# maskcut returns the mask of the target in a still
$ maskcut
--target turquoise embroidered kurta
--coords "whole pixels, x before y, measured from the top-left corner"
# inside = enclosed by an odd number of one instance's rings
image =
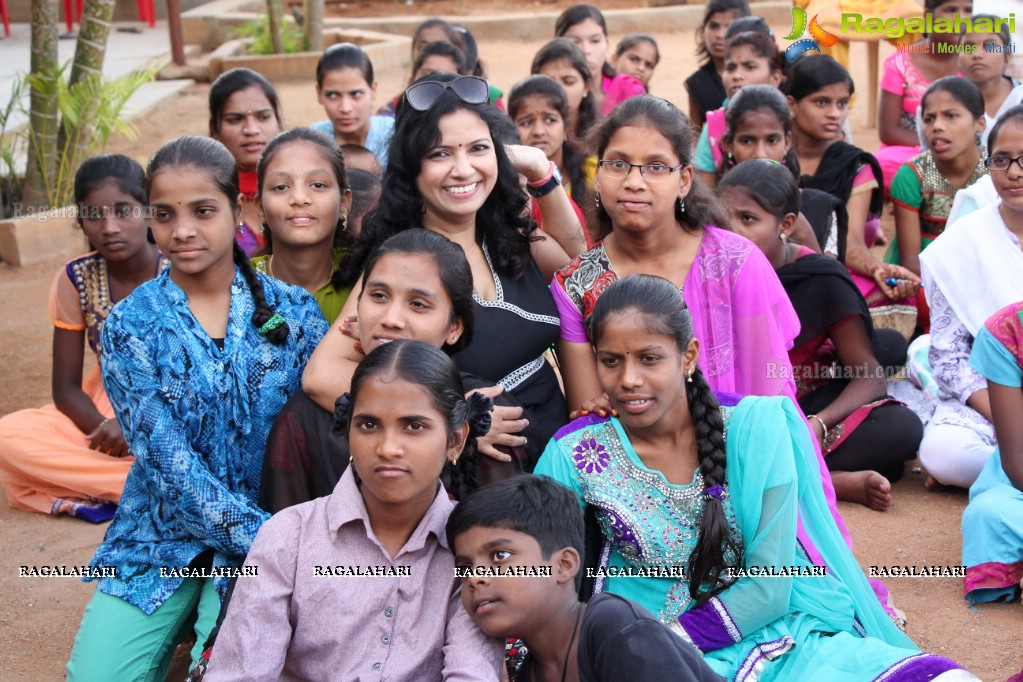
[[[99,590],[121,598],[151,614],[178,589],[183,578],[161,576],[161,570],[185,567],[200,553],[213,549],[213,569],[240,566],[260,525],[270,516],[256,504],[266,438],[275,417],[289,397],[299,388],[303,368],[328,326],[314,299],[301,289],[259,274],[269,306],[285,317],[291,330],[285,343],[279,346],[260,336],[250,320],[255,308],[247,283],[237,270],[231,286],[230,312],[222,351],[193,317],[185,293],[170,278],[168,269],[114,307],[101,333],[103,382],[136,462],[129,473],[118,510],[91,565],[116,568],[116,577],[100,578]],[[227,578],[217,578],[218,588],[226,586]]]
[[[639,602],[667,623],[678,622],[715,672],[741,682],[815,680],[846,682],[919,680],[957,667],[952,661],[923,653],[887,618],[829,513],[809,433],[791,401],[782,397],[746,397],[733,407],[722,407],[726,426],[726,518],[743,551],[742,568],[715,597],[699,607],[690,599],[687,580],[659,577],[609,577],[602,588]],[[620,421],[589,416],[574,421],[554,436],[533,473],[548,476],[574,490],[583,505],[594,505],[606,540],[601,563],[607,566],[686,566],[697,539],[704,506],[702,475],[697,470],[691,484],[673,485],[659,472],[646,467],[632,446]],[[825,564],[817,573],[796,536],[800,523]]]

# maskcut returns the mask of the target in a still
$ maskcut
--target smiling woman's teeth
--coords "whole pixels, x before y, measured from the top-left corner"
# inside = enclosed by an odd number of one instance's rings
[[[462,186],[444,188],[449,192],[459,194],[468,193],[474,191],[476,188],[478,183],[471,183],[473,184]]]

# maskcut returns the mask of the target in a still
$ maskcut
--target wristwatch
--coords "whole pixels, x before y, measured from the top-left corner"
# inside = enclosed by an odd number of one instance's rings
[[[547,176],[542,180],[535,182],[527,182],[527,190],[530,195],[535,198],[541,198],[562,184],[562,175],[555,163],[551,160],[550,165],[550,170]]]

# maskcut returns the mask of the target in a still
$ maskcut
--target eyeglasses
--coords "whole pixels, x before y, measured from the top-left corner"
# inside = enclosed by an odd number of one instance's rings
[[[1019,157],[997,156],[992,156],[984,159],[984,164],[987,169],[998,172],[1004,172],[1008,171],[1014,162],[1023,170],[1023,156]]]
[[[626,179],[633,168],[638,168],[641,175],[648,181],[657,182],[665,180],[674,172],[684,168],[687,164],[680,164],[676,166],[670,166],[658,163],[646,164],[634,164],[619,160],[600,160],[598,165],[607,177],[613,179]]]
[[[412,108],[418,111],[428,111],[445,90],[450,90],[462,101],[468,104],[483,104],[489,100],[489,84],[485,79],[474,76],[461,76],[450,81],[442,82],[431,80],[418,82],[407,88],[404,94],[407,102]]]

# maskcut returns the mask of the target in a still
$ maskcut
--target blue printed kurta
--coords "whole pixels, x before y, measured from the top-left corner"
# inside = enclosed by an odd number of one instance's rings
[[[328,326],[314,299],[300,288],[260,275],[270,307],[284,316],[291,330],[285,343],[279,346],[260,336],[250,320],[255,308],[247,283],[238,271],[232,283],[229,318],[222,352],[192,315],[186,294],[170,279],[168,270],[136,290],[113,309],[101,333],[103,381],[136,464],[129,473],[119,508],[91,565],[117,568],[117,577],[100,579],[99,590],[120,597],[151,614],[176,591],[183,579],[161,576],[161,568],[182,568],[207,549],[213,549],[213,568],[240,566],[259,527],[270,516],[256,504],[266,438],[275,417],[289,397],[299,388],[303,368]],[[218,587],[223,588],[228,580],[217,578]]]

